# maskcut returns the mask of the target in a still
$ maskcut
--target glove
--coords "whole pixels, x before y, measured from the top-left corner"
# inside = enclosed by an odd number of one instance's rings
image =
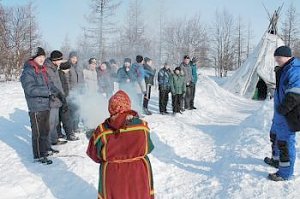
[[[192,61],[193,65],[194,64],[198,62],[198,59],[195,57],[193,57],[191,61]]]
[[[63,104],[64,104],[68,103],[66,101],[66,99],[63,93],[61,92],[60,91],[57,95],[57,96]]]

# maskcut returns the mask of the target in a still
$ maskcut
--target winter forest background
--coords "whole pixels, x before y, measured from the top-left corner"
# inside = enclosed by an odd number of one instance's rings
[[[153,17],[157,17],[157,22],[154,27],[145,23],[145,17],[143,13],[145,6],[142,0],[130,0],[125,15],[120,22],[114,17],[118,14],[122,0],[90,0],[84,2],[90,5],[90,12],[86,14],[86,24],[82,28],[82,32],[77,41],[76,46],[71,44],[67,34],[61,48],[66,58],[71,50],[77,50],[79,54],[81,65],[85,64],[90,57],[97,57],[101,62],[114,58],[121,64],[125,57],[133,58],[138,54],[145,55],[154,59],[156,67],[160,67],[165,61],[175,66],[180,62],[184,54],[198,57],[200,67],[214,67],[218,76],[226,76],[227,71],[234,70],[239,67],[251,52],[256,44],[253,40],[253,24],[240,16],[230,12],[224,8],[216,10],[210,21],[203,21],[200,12],[191,17],[180,18],[176,17],[166,17],[165,10],[169,6],[162,1],[158,1],[158,7],[153,12]],[[1,0],[0,1],[0,71],[2,81],[16,80],[20,74],[24,61],[30,57],[33,49],[38,46],[43,46],[46,50],[49,43],[43,39],[43,35],[40,31],[38,21],[34,13],[38,12],[35,4],[31,2],[25,5],[17,6],[4,6]],[[292,48],[296,56],[300,56],[300,19],[299,10],[292,4],[285,4],[286,9],[279,18],[279,33],[286,44]],[[268,20],[266,11],[264,20],[267,28]]]

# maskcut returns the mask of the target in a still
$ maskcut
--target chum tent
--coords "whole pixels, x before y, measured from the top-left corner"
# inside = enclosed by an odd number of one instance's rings
[[[276,49],[277,48],[284,45],[283,40],[278,36],[277,31],[277,25],[280,8],[276,10],[270,19],[270,23],[268,29],[263,36],[259,43],[242,65],[232,76],[228,78],[223,87],[233,93],[243,96],[247,98],[253,98],[254,95],[258,93],[260,96],[257,98],[265,98],[269,93],[271,96],[275,87],[275,74],[274,69],[276,65],[273,54]]]

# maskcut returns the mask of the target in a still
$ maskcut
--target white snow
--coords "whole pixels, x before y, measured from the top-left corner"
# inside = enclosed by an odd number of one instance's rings
[[[288,182],[271,182],[266,179],[267,173],[277,171],[263,164],[263,157],[270,155],[269,131],[272,117],[272,101],[256,102],[236,96],[220,87],[213,80],[200,74],[197,89],[195,105],[199,108],[193,111],[186,111],[183,115],[169,116],[158,115],[158,99],[156,90],[151,100],[150,108],[155,114],[145,117],[149,124],[152,132],[151,136],[155,145],[155,149],[150,156],[153,168],[156,198],[161,199],[167,199],[230,198],[299,198],[300,190],[300,180],[297,176],[300,165],[297,160],[296,165],[296,178]],[[57,156],[52,158],[54,163],[48,166],[33,163],[31,149],[30,124],[23,92],[20,83],[0,83],[0,150],[1,154],[0,163],[0,198],[9,199],[19,198],[30,199],[40,198],[87,199],[97,197],[98,175],[98,166],[84,154],[88,143],[84,134],[80,134],[80,141],[57,147],[62,152]],[[108,110],[104,106],[102,110]]]

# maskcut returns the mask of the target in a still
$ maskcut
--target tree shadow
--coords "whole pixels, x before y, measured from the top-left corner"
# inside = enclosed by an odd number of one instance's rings
[[[23,110],[19,109],[15,109],[15,112],[9,115],[9,119],[0,116],[0,140],[7,144],[10,147],[17,153],[21,160],[21,161],[28,171],[38,176],[40,176],[45,184],[49,189],[55,198],[63,199],[84,198],[96,198],[97,192],[93,184],[89,183],[84,180],[79,176],[69,170],[68,166],[63,161],[58,158],[55,159],[52,165],[45,166],[41,164],[37,163],[33,163],[33,159],[31,141],[31,132],[30,127],[29,116],[27,112]]]

